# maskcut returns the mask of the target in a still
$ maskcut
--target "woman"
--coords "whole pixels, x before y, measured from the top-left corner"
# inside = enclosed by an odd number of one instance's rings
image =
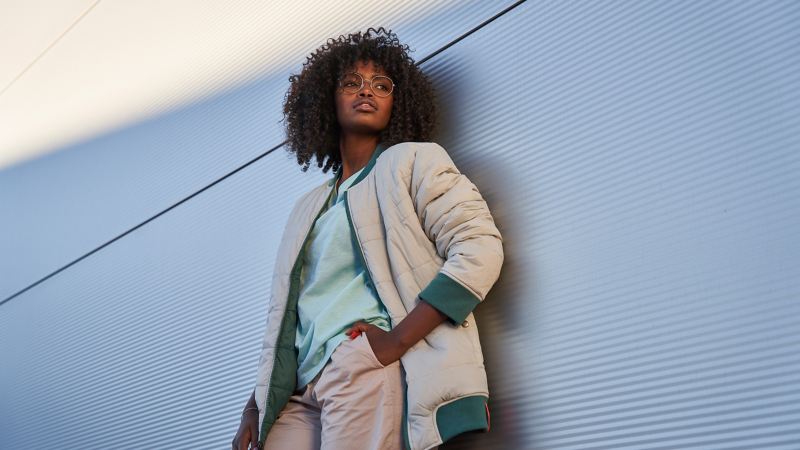
[[[243,412],[241,423],[232,444],[234,450],[252,447],[306,449],[431,449],[461,432],[489,429],[488,390],[478,335],[471,312],[497,280],[503,259],[502,240],[478,188],[459,172],[444,149],[430,140],[435,119],[432,87],[391,31],[370,28],[367,32],[331,39],[308,58],[300,74],[292,76],[284,107],[289,148],[306,171],[313,157],[324,172],[333,168],[335,177],[302,196],[293,207],[278,252],[256,386]]]

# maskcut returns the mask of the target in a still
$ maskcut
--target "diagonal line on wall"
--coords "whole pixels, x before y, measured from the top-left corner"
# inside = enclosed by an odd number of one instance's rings
[[[286,142],[285,140],[228,173],[213,181],[204,187],[182,199],[158,213],[122,233],[56,270],[8,297],[0,301],[0,306],[17,297],[101,250],[134,231],[202,193],[226,179],[284,146]],[[421,65],[492,22],[528,0],[519,0],[483,22],[416,62],[417,65]],[[100,0],[93,4],[81,17],[85,16]],[[52,47],[61,36],[48,47],[48,49]],[[27,67],[31,67],[41,56]],[[73,27],[71,26],[62,35],[62,36]],[[47,49],[41,54],[46,53]],[[79,18],[75,23],[81,20]]]
[[[0,97],[7,91],[31,68],[48,53],[48,51],[52,48],[65,36],[92,10],[99,4],[101,0],[98,0],[90,6],[70,25],[31,62],[18,74],[4,87],[0,91]]]

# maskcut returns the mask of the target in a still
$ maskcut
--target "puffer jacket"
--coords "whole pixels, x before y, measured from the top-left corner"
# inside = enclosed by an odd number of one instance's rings
[[[353,241],[367,270],[367,283],[386,308],[394,328],[423,299],[450,317],[411,348],[400,358],[405,374],[404,439],[407,449],[429,449],[464,431],[489,429],[488,387],[477,327],[471,310],[483,300],[499,276],[503,258],[502,239],[486,203],[473,183],[458,170],[444,148],[432,142],[404,142],[387,148],[379,144],[364,169],[346,192],[344,201]],[[283,233],[274,270],[265,331],[258,366],[255,397],[259,411],[260,441],[262,445],[272,425],[296,388],[297,355],[295,349],[295,335],[302,254],[311,229],[333,187],[334,178],[304,194],[295,204]]]

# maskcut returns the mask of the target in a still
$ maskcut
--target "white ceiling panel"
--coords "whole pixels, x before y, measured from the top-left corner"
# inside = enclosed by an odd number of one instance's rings
[[[269,72],[276,67],[297,62],[298,56],[314,49],[307,46],[319,37],[379,25],[354,23],[354,17],[424,16],[453,5],[453,1],[425,2],[380,2],[361,0],[319,2],[234,0],[225,2],[189,0],[124,2],[111,0],[48,2],[4,2],[0,8],[0,48],[4,60],[0,75],[0,125],[0,169],[149,116],[215,93]],[[329,14],[340,7],[343,14]]]

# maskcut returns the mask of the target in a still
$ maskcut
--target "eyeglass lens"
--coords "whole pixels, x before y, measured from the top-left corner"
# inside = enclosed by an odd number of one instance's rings
[[[344,92],[350,94],[357,93],[363,87],[363,83],[370,83],[372,92],[378,96],[387,96],[391,94],[393,87],[393,83],[391,79],[385,76],[374,76],[371,81],[365,80],[359,73],[348,73],[341,79],[341,86]]]

